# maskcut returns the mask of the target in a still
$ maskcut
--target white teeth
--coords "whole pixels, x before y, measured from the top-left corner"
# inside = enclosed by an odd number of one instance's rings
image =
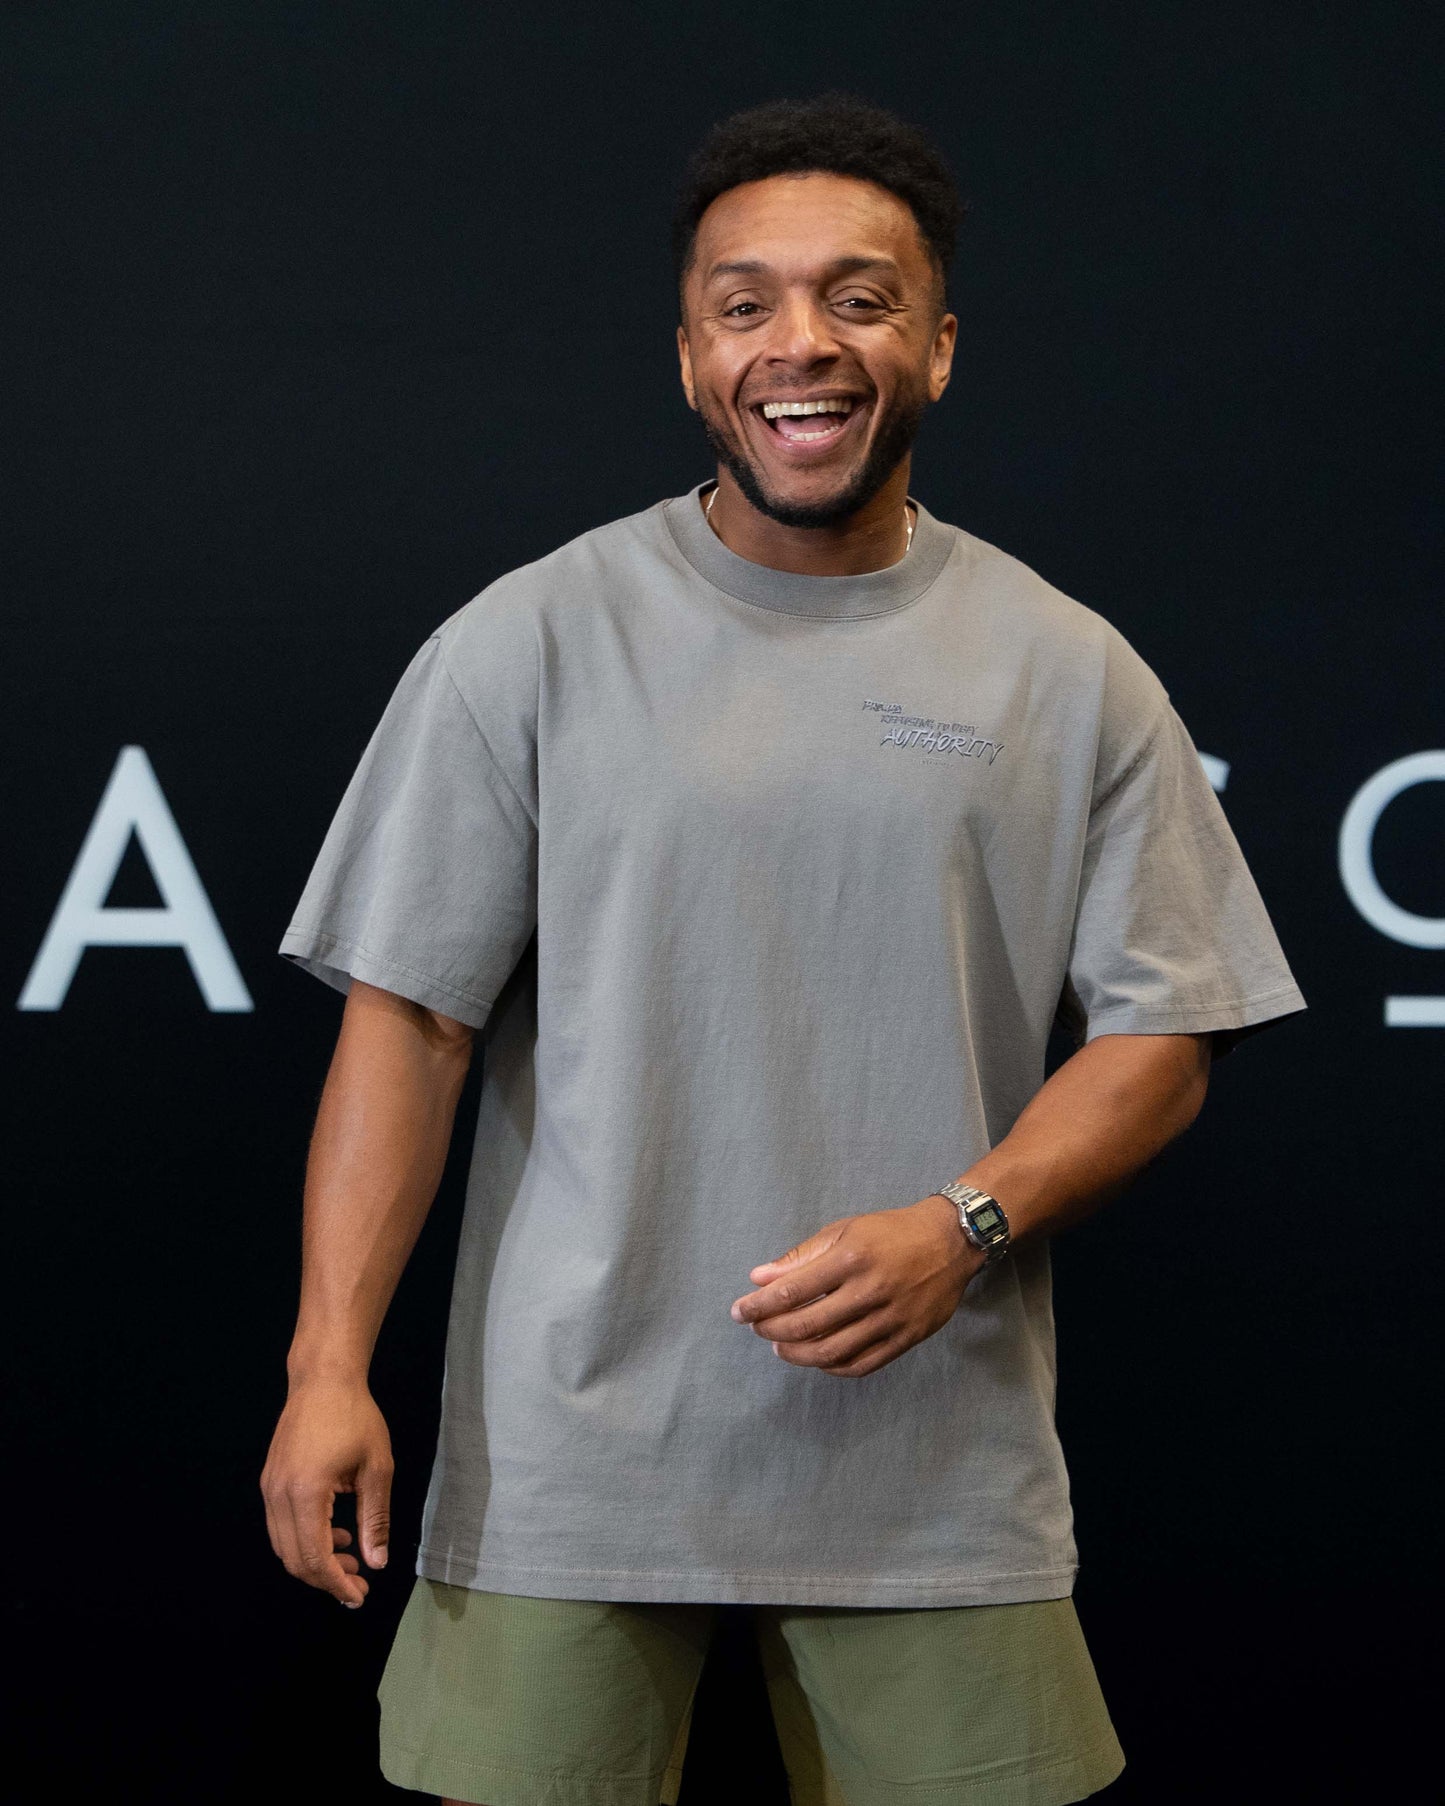
[[[851,398],[834,398],[815,401],[791,403],[773,402],[763,404],[762,413],[766,419],[775,419],[782,415],[801,416],[823,413],[847,414],[851,411],[853,403]]]

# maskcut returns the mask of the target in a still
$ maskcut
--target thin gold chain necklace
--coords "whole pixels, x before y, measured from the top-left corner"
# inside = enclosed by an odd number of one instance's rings
[[[915,524],[909,513],[908,505],[905,501],[904,512],[906,530],[905,557],[911,548],[911,544]],[[711,527],[710,515],[719,490],[715,485],[705,506],[705,517]],[[717,528],[712,529],[717,534]]]

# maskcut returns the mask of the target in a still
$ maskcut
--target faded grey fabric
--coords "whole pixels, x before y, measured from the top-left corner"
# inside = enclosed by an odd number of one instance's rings
[[[354,974],[478,1027],[486,1066],[449,1329],[442,1423],[416,1571],[449,1584],[542,1597],[914,1607],[1066,1597],[1077,1569],[1066,1472],[1054,1425],[1055,1357],[1048,1243],[1029,1243],[975,1280],[945,1328],[873,1375],[851,1380],[789,1365],[727,1311],[750,1272],[836,1216],[911,1203],[961,1172],[1005,1134],[1039,1085],[1056,1012],[1079,1033],[1245,1031],[1304,1007],[1242,856],[1165,689],[1115,629],[1012,557],[920,510],[911,552],[892,568],[852,579],[791,576],[737,558],[711,533],[694,491],[597,530],[502,578],[443,624],[412,659],[346,792],[280,950],[343,991]]]

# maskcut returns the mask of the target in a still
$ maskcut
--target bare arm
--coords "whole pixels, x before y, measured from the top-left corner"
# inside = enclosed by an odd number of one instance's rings
[[[1210,1035],[1116,1035],[1103,1035],[1085,1045],[1059,1067],[1021,1113],[1010,1134],[960,1178],[998,1197],[1008,1215],[1012,1240],[1052,1233],[1083,1219],[1116,1194],[1195,1120],[1204,1102],[1211,1069]],[[951,1205],[942,1215],[957,1228],[957,1214]],[[924,1202],[940,1208],[948,1201],[935,1197]]]
[[[1117,1192],[1196,1118],[1207,1089],[1211,1058],[1209,1035],[1102,1035],[1079,1050],[1049,1078],[996,1147],[959,1177],[997,1197],[1008,1217],[1013,1241],[1049,1234],[1080,1220]],[[791,1363],[854,1378],[874,1371],[944,1325],[984,1260],[962,1235],[955,1206],[936,1194],[908,1206],[837,1219],[784,1255],[750,1270],[757,1289],[734,1302],[731,1314],[774,1343],[775,1351]]]
[[[350,1605],[360,1605],[369,1589],[355,1555],[344,1552],[351,1533],[331,1523],[336,1494],[355,1491],[362,1557],[373,1567],[385,1565],[392,1463],[388,1431],[367,1385],[368,1370],[380,1326],[437,1190],[448,1150],[458,1098],[470,1063],[473,1030],[388,991],[353,981],[310,1144],[304,1195],[300,1308],[288,1362],[289,1393],[260,1478],[271,1542],[289,1572]]]

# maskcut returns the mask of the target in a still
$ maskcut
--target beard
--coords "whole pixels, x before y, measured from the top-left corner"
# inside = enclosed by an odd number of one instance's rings
[[[713,418],[699,396],[698,413],[710,445],[748,502],[759,512],[787,527],[826,529],[859,512],[881,489],[913,446],[927,403],[926,395],[918,394],[900,400],[883,419],[866,457],[842,490],[829,500],[808,504],[792,504],[770,496],[740,444],[729,434],[720,418]]]

